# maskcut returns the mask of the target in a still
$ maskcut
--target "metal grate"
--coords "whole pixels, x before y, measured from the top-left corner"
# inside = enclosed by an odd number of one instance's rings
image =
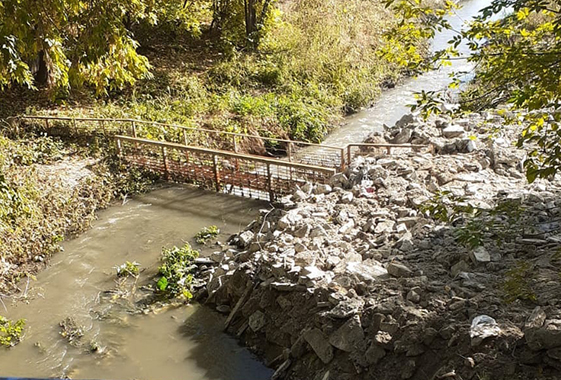
[[[302,185],[310,181],[316,183],[327,183],[335,173],[335,169],[289,162],[277,159],[270,159],[257,156],[238,154],[229,152],[136,138],[124,136],[116,136],[119,153],[126,161],[135,166],[145,168],[160,174],[169,180],[196,184],[204,188],[211,189],[221,192],[274,201],[279,197],[291,193],[297,184]]]

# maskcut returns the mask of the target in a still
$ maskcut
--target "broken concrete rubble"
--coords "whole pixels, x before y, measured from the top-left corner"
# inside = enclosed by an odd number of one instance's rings
[[[561,295],[555,250],[561,248],[560,225],[554,222],[561,218],[560,181],[525,183],[519,162],[524,153],[512,145],[515,132],[506,128],[495,137],[488,137],[486,122],[499,123],[501,118],[474,113],[456,121],[443,117],[426,123],[412,115],[403,118],[394,129],[374,136],[379,141],[433,145],[434,152],[396,151],[390,156],[365,149],[344,172],[336,174],[327,185],[305,184],[290,197],[276,203],[276,208],[263,213],[253,224],[229,241],[236,246],[213,254],[205,265],[216,265],[214,273],[205,273],[207,293],[217,305],[230,305],[232,319],[227,330],[266,358],[287,379],[339,379],[396,379],[455,378],[476,379],[484,374],[497,379],[531,379],[538,374],[558,374],[561,367]],[[462,207],[472,207],[486,217],[477,218],[454,211],[455,204],[436,201],[444,194],[451,194]],[[525,279],[511,291],[523,296],[508,304],[505,278]],[[504,201],[515,217],[485,213]],[[497,224],[508,226],[507,232],[484,233]],[[433,213],[445,211],[450,223],[440,222]],[[477,228],[464,228],[471,221],[480,223]],[[523,268],[540,268],[536,273]]]

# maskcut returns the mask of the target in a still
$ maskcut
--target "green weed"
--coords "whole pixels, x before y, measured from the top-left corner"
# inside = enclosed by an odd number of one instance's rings
[[[211,226],[205,227],[195,235],[195,241],[200,244],[204,244],[210,240],[211,240],[217,237],[220,231],[215,224]]]
[[[419,207],[420,211],[427,215],[428,217],[447,223],[453,222],[456,218],[474,213],[476,210],[474,206],[466,202],[465,197],[458,196],[449,191],[439,191],[430,199]]]
[[[140,269],[140,263],[136,262],[132,262],[126,261],[126,262],[116,267],[115,267],[117,274],[118,277],[136,277],[139,275]]]
[[[163,249],[161,259],[163,263],[159,268],[160,277],[157,283],[158,290],[167,297],[172,298],[176,297],[188,299],[192,298],[191,290],[190,286],[193,280],[192,274],[195,268],[194,261],[199,255],[198,251],[192,249],[190,245],[186,243],[183,247],[174,247],[167,249]]]
[[[26,323],[24,319],[21,319],[15,322],[7,319],[4,317],[0,316],[0,345],[7,347],[13,346],[17,344],[21,341],[24,330],[25,323]]]

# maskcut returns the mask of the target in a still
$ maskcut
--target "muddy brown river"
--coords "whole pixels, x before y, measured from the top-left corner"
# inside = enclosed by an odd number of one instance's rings
[[[115,289],[116,273],[115,267],[127,261],[138,261],[143,269],[138,282],[150,281],[157,270],[161,249],[189,241],[196,247],[201,247],[193,242],[193,237],[203,226],[216,225],[222,230],[218,240],[223,241],[231,234],[237,232],[253,219],[265,203],[183,187],[175,186],[157,190],[102,211],[91,229],[77,238],[64,243],[65,252],[55,255],[48,268],[39,274],[36,281],[30,282],[27,302],[11,303],[5,299],[6,309],[0,303],[0,314],[12,319],[26,318],[27,322],[24,340],[12,349],[0,349],[0,376],[21,377],[70,377],[75,379],[262,380],[270,378],[272,372],[233,339],[221,332],[225,316],[199,305],[191,305],[173,309],[161,309],[143,314],[134,313],[122,302],[111,302],[106,290]],[[78,345],[72,345],[61,336],[59,323],[70,316],[85,332]],[[93,345],[97,352],[90,352]]]

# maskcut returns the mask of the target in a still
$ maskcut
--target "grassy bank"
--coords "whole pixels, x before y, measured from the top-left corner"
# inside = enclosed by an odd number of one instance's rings
[[[202,34],[196,37],[167,27],[136,26],[135,35],[140,43],[140,52],[148,57],[152,65],[152,78],[139,81],[132,87],[100,96],[86,88],[70,93],[17,94],[5,97],[1,102],[10,102],[12,113],[30,112],[41,113],[52,111],[67,115],[86,115],[141,118],[149,120],[173,122],[194,126],[320,142],[329,130],[343,115],[366,106],[374,100],[384,86],[393,84],[402,73],[398,67],[379,56],[384,33],[398,21],[380,2],[335,0],[328,2],[315,0],[303,2],[283,2],[271,12],[263,27],[257,49],[248,49],[236,43],[238,37],[230,35],[228,29],[218,34],[202,26]],[[47,94],[55,98],[54,102],[46,98]],[[1,107],[4,113],[11,108]]]
[[[95,211],[107,206],[114,198],[147,188],[147,182],[135,172],[121,166],[111,154],[99,155],[79,144],[70,144],[59,139],[31,134],[24,136],[9,136],[0,134],[0,293],[11,293],[17,290],[17,283],[21,278],[35,274],[48,260],[51,255],[59,250],[59,243],[67,237],[73,236],[88,228],[95,215]]]

